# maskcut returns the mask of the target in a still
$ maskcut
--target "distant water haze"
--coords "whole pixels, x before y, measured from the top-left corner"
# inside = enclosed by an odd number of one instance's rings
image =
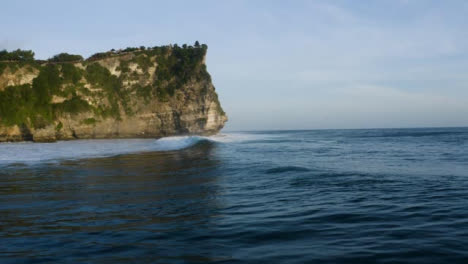
[[[280,129],[468,126],[468,37],[466,33],[468,6],[467,1],[409,1],[405,0],[389,1],[226,1],[135,1],[130,4],[126,1],[82,1],[70,3],[56,0],[34,1],[19,0],[2,3],[0,49],[33,49],[38,58],[44,59],[64,51],[88,56],[96,52],[141,45],[152,46],[173,43],[193,43],[198,40],[209,45],[207,63],[222,104],[230,119],[225,130]]]

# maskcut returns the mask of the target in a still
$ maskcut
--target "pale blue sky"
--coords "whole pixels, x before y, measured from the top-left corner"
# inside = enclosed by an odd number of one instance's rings
[[[468,126],[468,1],[431,1],[405,0],[371,1],[203,1],[62,1],[28,1],[3,1],[0,19],[0,49],[33,49],[37,58],[44,59],[60,52],[76,53],[88,56],[96,52],[131,46],[152,46],[173,43],[192,43],[196,40],[209,45],[207,63],[222,104],[230,118],[226,130],[400,127],[443,126]]]

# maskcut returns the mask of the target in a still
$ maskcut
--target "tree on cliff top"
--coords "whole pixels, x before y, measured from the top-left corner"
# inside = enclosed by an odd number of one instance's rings
[[[76,55],[65,53],[60,53],[48,59],[48,61],[53,62],[68,62],[83,61],[83,57],[80,55]]]
[[[17,50],[9,52],[6,50],[1,50],[0,53],[0,61],[33,61],[34,59],[34,52],[30,50],[23,50],[17,49]]]

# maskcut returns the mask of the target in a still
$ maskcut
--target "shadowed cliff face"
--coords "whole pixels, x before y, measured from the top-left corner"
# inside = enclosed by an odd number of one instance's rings
[[[110,52],[98,54],[85,61],[67,62],[2,62],[0,69],[0,141],[20,141],[31,140],[42,142],[61,140],[93,138],[116,138],[159,137],[173,135],[198,134],[204,135],[217,133],[224,125],[227,118],[219,103],[218,98],[205,65],[206,45],[177,47],[167,46],[143,50],[139,49],[128,52]]]

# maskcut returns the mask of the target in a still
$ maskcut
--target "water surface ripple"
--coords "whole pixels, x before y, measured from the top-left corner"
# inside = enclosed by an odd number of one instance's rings
[[[161,140],[81,141],[46,144],[16,143],[0,144],[0,263],[318,263],[468,263],[468,128],[442,128],[433,129],[318,130],[314,131],[273,131],[230,133],[210,138],[194,137],[173,138]]]

